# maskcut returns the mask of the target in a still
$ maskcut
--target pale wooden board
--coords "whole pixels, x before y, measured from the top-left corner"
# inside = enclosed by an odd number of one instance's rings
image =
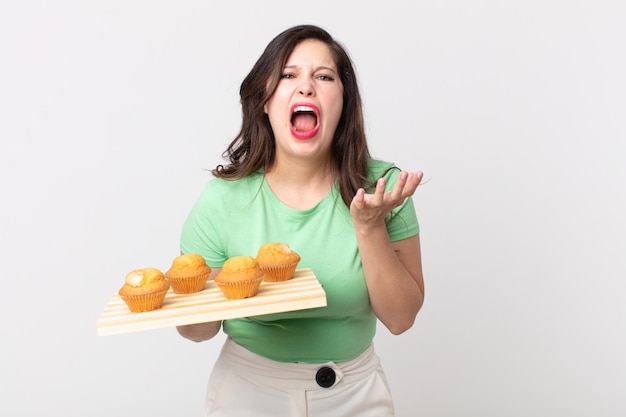
[[[310,268],[297,269],[293,278],[283,282],[262,282],[257,296],[238,300],[228,300],[213,281],[208,281],[203,291],[191,294],[176,294],[170,289],[166,296],[162,307],[157,310],[135,313],[131,312],[123,300],[116,293],[112,296],[97,322],[97,330],[99,336],[141,331],[159,328],[244,317],[314,308],[326,306],[326,295],[321,285]]]

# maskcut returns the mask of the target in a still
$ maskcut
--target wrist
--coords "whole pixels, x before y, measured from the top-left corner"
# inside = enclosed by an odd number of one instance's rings
[[[368,238],[383,237],[388,237],[386,226],[384,221],[378,223],[372,224],[373,223],[359,225],[355,224],[354,227],[355,233],[357,236],[357,238]]]

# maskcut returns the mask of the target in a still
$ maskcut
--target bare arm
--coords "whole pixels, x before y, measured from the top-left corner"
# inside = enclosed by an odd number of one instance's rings
[[[212,338],[219,333],[221,326],[221,321],[217,321],[215,322],[210,322],[187,325],[181,326],[177,326],[177,330],[181,336],[195,342],[201,342]],[[222,268],[212,268],[211,274],[208,279],[212,281]]]
[[[351,205],[351,212],[355,226],[356,236],[372,307],[379,320],[394,334],[399,334],[409,329],[413,324],[416,316],[424,301],[424,284],[422,272],[420,244],[419,235],[395,242],[391,242],[384,221],[386,215],[414,193],[422,178],[422,172],[412,174],[402,172],[390,192],[385,192],[385,180],[379,180],[374,194],[368,195],[362,189],[358,191]]]

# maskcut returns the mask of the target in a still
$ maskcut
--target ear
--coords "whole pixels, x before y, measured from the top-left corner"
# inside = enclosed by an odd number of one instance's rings
[[[266,102],[263,107],[263,110],[266,115],[268,114],[268,106]]]

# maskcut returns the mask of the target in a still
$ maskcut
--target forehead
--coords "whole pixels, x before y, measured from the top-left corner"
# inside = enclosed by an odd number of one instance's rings
[[[299,66],[310,65],[330,67],[336,69],[336,65],[335,58],[329,46],[325,43],[316,39],[308,39],[299,43],[294,49],[287,60],[286,65],[289,66]]]

